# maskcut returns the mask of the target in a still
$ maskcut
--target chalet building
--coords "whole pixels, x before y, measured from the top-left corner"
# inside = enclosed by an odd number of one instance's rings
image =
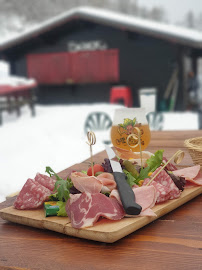
[[[187,73],[190,69],[197,75],[197,61],[202,55],[202,33],[170,25],[162,24],[106,10],[88,7],[80,7],[66,12],[59,16],[53,18],[13,39],[0,44],[0,58],[9,62],[12,75],[36,78],[38,85],[38,103],[64,103],[109,102],[110,90],[112,86],[123,85],[131,87],[133,96],[133,106],[139,106],[138,91],[142,88],[155,87],[158,92],[158,104],[160,109],[161,101],[175,97],[175,110],[183,110],[187,104]]]

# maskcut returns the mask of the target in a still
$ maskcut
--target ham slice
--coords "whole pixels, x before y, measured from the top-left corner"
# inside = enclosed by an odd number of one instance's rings
[[[135,195],[136,201],[137,204],[141,205],[142,209],[141,213],[138,215],[136,216],[156,216],[156,215],[151,208],[155,205],[156,201],[156,191],[154,187],[154,186],[144,186],[136,188],[138,187],[133,188],[133,191]],[[111,198],[116,198],[118,202],[122,205],[118,191],[118,190],[115,189],[111,192],[110,197]],[[135,217],[134,215],[133,217]]]
[[[101,173],[101,174],[97,176],[97,178],[103,185],[102,192],[109,192],[116,188],[116,183],[114,179],[114,176],[110,173]]]
[[[174,174],[178,176],[182,176],[186,178],[184,179],[194,179],[198,174],[200,170],[200,165],[196,165],[194,166],[185,168],[173,171]]]
[[[181,176],[185,178],[186,180],[185,188],[189,188],[197,186],[201,186],[202,184],[202,172],[200,170],[200,165],[196,165],[194,166],[185,168],[173,171],[173,175],[174,174],[177,176]]]
[[[103,184],[94,176],[89,176],[81,172],[73,172],[70,177],[73,184],[75,188],[81,192],[98,193],[100,192],[103,186]]]
[[[181,193],[180,191],[174,183],[170,176],[163,170],[154,178],[150,185],[152,185],[155,187],[157,194],[157,198],[156,203],[161,203],[168,200],[169,199],[174,199],[179,197]],[[158,171],[162,168],[160,167],[156,169],[151,176],[151,178],[158,173]],[[145,185],[151,180],[148,178],[146,178],[144,181],[143,185]]]
[[[67,202],[66,207],[66,211],[69,218],[70,218],[72,227],[77,228],[84,228],[93,226],[100,217],[104,217],[108,219],[115,220],[121,220],[124,216],[124,211],[121,205],[117,201],[106,196],[100,193],[93,193],[95,194],[87,193],[80,194],[70,195],[70,199]]]
[[[37,173],[35,177],[35,181],[47,188],[51,191],[55,190],[54,189],[56,180],[53,179],[46,175],[45,175],[38,173]]]
[[[197,185],[201,186],[202,184],[202,173],[201,170],[198,174],[193,180],[189,179],[189,181]]]

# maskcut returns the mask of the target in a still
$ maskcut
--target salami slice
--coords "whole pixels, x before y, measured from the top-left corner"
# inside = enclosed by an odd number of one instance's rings
[[[38,173],[37,173],[35,177],[35,181],[47,188],[51,191],[55,190],[54,189],[56,180],[53,179],[46,175],[45,175]]]
[[[152,185],[156,188],[157,194],[157,203],[163,202],[169,199],[174,199],[179,197],[181,193],[180,191],[174,183],[170,176],[163,170],[154,178],[154,179],[151,184]],[[160,167],[156,169],[151,176],[151,178],[158,173],[158,171],[162,168]],[[144,185],[146,185],[150,180],[151,179],[146,178],[143,184]]]
[[[32,179],[28,179],[24,185],[22,189],[19,194],[14,203],[14,207],[17,209],[33,209],[41,207],[46,200],[47,200],[51,193],[51,191],[37,182],[33,181]]]
[[[177,167],[173,164],[169,162],[166,166],[165,169],[169,171],[172,171],[177,170]],[[163,162],[164,164],[168,161],[167,158],[163,157]]]

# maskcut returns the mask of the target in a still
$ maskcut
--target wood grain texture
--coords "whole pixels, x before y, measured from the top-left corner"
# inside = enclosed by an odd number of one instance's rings
[[[103,270],[103,268],[120,270],[127,269],[147,269],[151,270],[155,269],[174,269],[183,270],[185,269],[202,270],[202,250],[201,246],[202,242],[202,196],[200,195],[181,206],[175,210],[154,221],[135,232],[112,244],[109,244],[81,239],[69,236],[59,233],[16,224],[0,219],[0,269],[55,269],[60,270],[65,269],[78,270]],[[166,142],[165,152],[166,156],[171,157],[175,151],[181,148],[176,145],[172,146],[172,142],[176,139],[183,145],[184,139],[200,136],[202,135],[202,131],[197,131],[185,132],[152,132],[152,138],[162,144],[161,140]],[[73,166],[61,172],[61,175],[67,175],[73,169],[86,169],[86,163]],[[5,202],[0,204],[0,209],[11,206],[15,198],[10,198]],[[189,155],[185,155],[182,166],[192,165],[192,161]],[[105,156],[105,151],[95,156],[96,163],[102,161]],[[153,146],[152,140],[148,150],[155,151],[161,147]]]
[[[157,205],[152,208],[156,215],[155,217],[145,217],[125,218],[121,220],[117,221],[112,221],[105,219],[98,221],[93,227],[82,229],[76,229],[72,227],[69,218],[59,217],[44,217],[44,209],[34,210],[16,210],[13,206],[0,210],[0,216],[5,220],[37,228],[43,229],[47,229],[68,235],[87,239],[101,242],[112,243],[139,229],[180,206],[202,193],[202,187],[196,187],[184,190],[179,198],[174,200],[170,200],[162,204]],[[200,247],[202,249],[202,242]]]

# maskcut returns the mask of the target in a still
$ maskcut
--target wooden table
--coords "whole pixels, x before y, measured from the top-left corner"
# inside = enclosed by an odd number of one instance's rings
[[[161,269],[202,269],[202,195],[199,196],[175,210],[113,244],[108,244],[81,239],[68,236],[54,232],[37,229],[4,221],[0,218],[0,269],[72,269],[70,270],[79,269],[85,270],[98,269]],[[153,151],[160,149],[165,149],[165,155],[169,158],[177,149],[184,149],[183,144],[184,139],[192,137],[202,136],[202,131],[192,131],[178,132],[152,132],[152,140],[148,150]],[[71,169],[86,169],[86,163],[81,163],[63,171],[60,175],[67,175]],[[14,197],[0,204],[0,209],[9,206],[13,203]],[[106,155],[104,151],[94,157],[95,162],[101,162]],[[192,161],[188,153],[183,161],[184,166],[192,165]]]
[[[3,122],[2,117],[2,112],[5,111],[11,112],[14,110],[16,110],[18,116],[20,116],[20,109],[24,104],[28,104],[31,110],[32,117],[33,116],[35,116],[35,107],[34,107],[36,99],[36,90],[37,84],[35,81],[29,84],[9,85],[0,85],[0,97],[3,97],[4,99],[0,101],[0,126]]]

